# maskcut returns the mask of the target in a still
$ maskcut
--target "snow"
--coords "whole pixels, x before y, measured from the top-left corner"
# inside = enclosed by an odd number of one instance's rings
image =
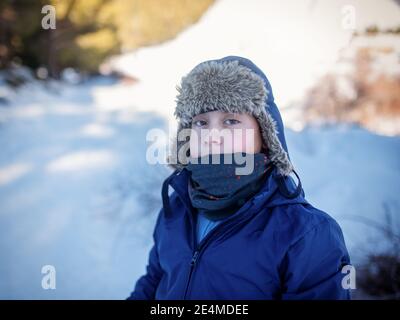
[[[392,216],[394,230],[400,230],[400,201],[398,195],[400,188],[400,137],[379,136],[357,126],[340,125],[328,127],[310,127],[298,133],[290,130],[286,132],[290,154],[295,166],[300,174],[305,192],[306,198],[310,203],[334,217],[342,227],[347,245],[354,261],[358,262],[368,252],[374,252],[387,249],[389,244],[384,242],[380,233],[365,222],[374,222],[385,225],[387,209]]]
[[[98,79],[92,83],[76,86],[57,84],[57,93],[52,93],[37,83],[32,83],[23,88],[15,95],[10,94],[10,104],[0,108],[0,249],[2,256],[0,267],[0,298],[44,299],[75,298],[111,298],[120,299],[126,297],[133,288],[134,281],[144,270],[143,264],[151,243],[151,233],[160,203],[160,193],[162,180],[169,172],[166,168],[147,164],[145,156],[147,147],[146,134],[149,129],[165,127],[165,120],[153,114],[137,112],[133,104],[128,108],[120,107],[117,99],[113,108],[105,108],[95,102],[97,92],[111,87],[118,92],[129,91],[131,87],[118,84],[102,85],[103,79]],[[41,267],[48,264],[54,265],[57,272],[57,290],[43,290],[41,286]]]
[[[328,70],[349,38],[349,32],[337,26],[342,6],[350,4],[357,8],[358,28],[375,20],[377,7],[385,17],[383,23],[390,26],[400,11],[389,1],[363,1],[339,1],[335,2],[307,1],[247,1],[245,8],[242,1],[220,0],[197,23],[169,42],[117,57],[108,64],[140,79],[137,84],[119,82],[107,77],[97,77],[87,82],[73,85],[77,81],[41,83],[34,81],[16,91],[4,85],[0,76],[0,94],[8,103],[0,106],[0,298],[41,299],[122,299],[128,296],[139,276],[144,273],[155,219],[161,206],[161,184],[170,171],[165,166],[150,164],[146,159],[148,144],[146,137],[151,129],[161,129],[167,132],[172,121],[176,85],[181,77],[199,61],[231,54],[243,55],[255,61],[267,74],[271,81],[278,104],[282,109],[300,96],[318,75]],[[314,127],[299,131],[285,128],[291,158],[304,186],[306,197],[313,205],[331,214],[342,226],[348,247],[356,260],[367,250],[380,250],[386,246],[380,243],[377,232],[354,216],[360,216],[380,222],[389,209],[398,220],[400,180],[400,138],[377,135],[358,127],[344,126]],[[43,265],[53,265],[57,272],[56,290],[44,290],[41,286]],[[296,116],[283,119],[289,125],[296,122]]]
[[[319,1],[309,0],[294,1],[290,0],[273,1],[257,0],[248,1],[244,4],[242,0],[219,0],[203,16],[198,23],[187,29],[172,40],[155,47],[146,47],[132,53],[128,53],[113,59],[108,63],[107,68],[117,70],[140,79],[140,83],[135,88],[133,93],[140,106],[146,110],[153,110],[163,115],[173,123],[172,116],[176,92],[175,87],[179,82],[181,77],[187,73],[199,62],[229,55],[237,55],[249,58],[264,71],[271,82],[278,105],[283,107],[299,101],[307,90],[323,75],[335,68],[340,54],[351,43],[353,31],[363,30],[368,26],[376,24],[383,29],[397,26],[400,15],[400,7],[392,1],[358,0]],[[354,10],[354,29],[344,26],[345,10],[349,6]]]

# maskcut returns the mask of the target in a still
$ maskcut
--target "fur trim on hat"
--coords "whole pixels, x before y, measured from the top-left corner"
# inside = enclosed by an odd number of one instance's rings
[[[246,113],[255,117],[259,124],[263,140],[268,150],[267,155],[277,168],[279,173],[285,176],[290,174],[293,168],[286,152],[279,141],[277,129],[275,121],[267,111],[268,107],[266,103],[268,93],[262,78],[248,68],[240,65],[238,61],[219,62],[213,61],[207,61],[194,68],[189,74],[182,78],[181,85],[177,87],[178,93],[176,100],[176,109],[174,114],[178,120],[178,128],[177,133],[172,142],[172,146],[168,162],[171,167],[181,169],[188,163],[188,139],[179,142],[178,135],[184,129],[190,129],[193,117],[199,114],[212,111],[220,111],[234,113]],[[186,143],[186,150],[181,149]]]

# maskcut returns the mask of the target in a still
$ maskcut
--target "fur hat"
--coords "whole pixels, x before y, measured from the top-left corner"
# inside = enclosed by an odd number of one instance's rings
[[[178,120],[178,127],[177,134],[172,143],[171,153],[168,158],[169,165],[176,169],[182,169],[186,165],[188,158],[188,139],[179,142],[178,135],[184,129],[190,129],[193,117],[199,114],[212,111],[220,111],[234,113],[244,113],[252,115],[258,121],[264,143],[267,148],[267,155],[282,176],[288,176],[294,169],[290,160],[283,131],[283,125],[279,111],[274,102],[271,87],[268,80],[262,71],[249,60],[241,57],[230,56],[221,59],[202,62],[181,79],[181,85],[177,87],[178,93],[176,100],[176,108],[174,114]],[[183,159],[187,161],[178,161]],[[185,147],[186,150],[180,149]]]

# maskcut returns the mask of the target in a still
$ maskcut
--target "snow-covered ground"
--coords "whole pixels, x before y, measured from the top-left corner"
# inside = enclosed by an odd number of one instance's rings
[[[160,202],[161,181],[168,173],[167,168],[148,165],[146,161],[146,132],[152,128],[164,128],[165,120],[151,113],[136,112],[133,101],[130,108],[123,106],[127,101],[116,102],[109,108],[103,107],[96,99],[96,92],[112,89],[116,92],[129,91],[129,86],[113,84],[103,79],[96,80],[82,86],[56,85],[57,94],[45,91],[40,84],[34,83],[20,90],[11,104],[0,107],[0,267],[0,298],[125,298],[133,287],[134,281],[143,270],[144,259],[151,243],[149,237]],[[43,290],[41,286],[41,268],[45,265],[53,265],[56,269],[56,290]]]
[[[333,37],[326,37],[340,18],[341,6],[354,3],[361,22],[372,21],[375,2],[369,1],[364,15],[359,1],[339,1],[332,8],[320,1],[307,1],[308,6],[298,5],[299,1],[279,1],[279,6],[249,0],[244,8],[238,1],[220,0],[198,22],[175,39],[161,45],[126,54],[110,63],[140,79],[138,84],[116,82],[108,78],[95,78],[83,84],[50,83],[47,88],[35,81],[15,92],[0,82],[0,94],[9,102],[0,106],[0,298],[69,299],[101,298],[121,299],[128,295],[138,277],[144,272],[155,218],[161,204],[161,183],[170,171],[165,166],[148,164],[146,160],[146,135],[151,128],[167,129],[174,107],[175,86],[183,74],[201,60],[232,54],[247,56],[264,68],[272,83],[280,107],[298,98],[318,73],[327,69],[347,40],[348,33],[341,30]],[[391,212],[395,221],[399,222],[400,198],[400,137],[379,136],[356,126],[313,127],[299,132],[287,128],[286,133],[290,156],[302,180],[307,199],[314,205],[332,215],[342,226],[349,249],[354,259],[359,259],[366,250],[379,250],[383,247],[375,230],[367,225],[359,216],[379,222],[384,221],[385,213]],[[52,264],[56,269],[56,290],[44,290],[41,286],[42,276],[41,267]],[[378,9],[387,13],[385,24],[397,9],[389,1],[381,1]],[[286,17],[283,29],[279,15]],[[340,16],[330,18],[335,11]],[[289,33],[294,42],[288,43]],[[316,55],[308,56],[317,49]]]

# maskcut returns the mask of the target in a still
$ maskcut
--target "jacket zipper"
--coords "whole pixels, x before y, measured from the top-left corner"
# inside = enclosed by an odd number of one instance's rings
[[[183,299],[185,300],[187,295],[188,290],[194,267],[199,254],[199,250],[196,250],[194,253],[190,262],[190,269],[188,279],[186,285],[185,291]]]
[[[191,214],[189,214],[192,228],[193,248],[195,248],[193,252],[192,258],[189,265],[190,265],[189,273],[184,293],[183,300],[186,300],[187,295],[192,276],[195,266],[200,254],[205,248],[207,243],[209,243],[212,237],[218,230],[225,226],[229,225],[231,221],[236,219],[230,219],[225,221],[218,225],[206,235],[198,245],[196,245],[197,239],[196,227]],[[241,222],[247,221],[250,217],[249,217]],[[248,207],[244,210],[249,210],[251,206]]]

